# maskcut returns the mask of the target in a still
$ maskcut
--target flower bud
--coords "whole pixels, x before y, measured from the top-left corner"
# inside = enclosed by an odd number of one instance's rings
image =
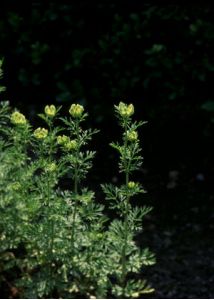
[[[119,112],[122,117],[126,115],[127,111],[127,108],[126,110],[127,106],[125,103],[121,102],[120,101],[118,108]]]
[[[64,135],[60,136],[58,136],[57,139],[57,144],[62,145],[63,145],[69,142],[70,140],[70,138],[68,136]]]
[[[127,108],[127,115],[130,116],[134,114],[134,105],[133,104],[129,104]]]
[[[10,118],[11,122],[16,125],[23,125],[27,123],[25,116],[17,111],[16,111],[14,112],[13,112]]]
[[[51,164],[50,162],[47,166],[46,164],[45,171],[45,172],[50,173],[54,172],[57,168],[57,166],[53,161]]]
[[[56,107],[53,105],[48,106],[50,105],[46,105],[44,110],[46,115],[50,117],[54,117],[56,114]]]
[[[72,150],[76,150],[77,148],[77,141],[75,140],[70,140],[70,138],[68,136],[64,135],[60,136],[58,136],[57,139],[57,143],[62,146],[65,147],[63,148],[69,151]]]
[[[138,137],[138,135],[137,131],[131,130],[133,131],[127,131],[127,133],[126,133],[128,141],[132,141],[130,142],[135,141],[136,141]]]
[[[44,128],[39,128],[41,127],[37,128],[34,132],[34,137],[38,139],[44,139],[46,138],[48,134],[48,130]]]
[[[84,109],[85,108],[81,105],[77,104],[72,104],[69,110],[69,114],[70,113],[72,117],[77,118],[81,117],[83,113]]]
[[[70,141],[64,144],[65,149],[70,150],[68,151],[72,150],[76,150],[77,148],[77,141],[75,140],[70,140]]]
[[[134,114],[134,108],[133,104],[130,104],[128,105],[122,102],[120,102],[118,108],[119,112],[122,118],[123,117],[129,117]]]
[[[128,183],[128,188],[131,189],[135,188],[137,185],[138,184],[132,181],[131,181],[129,182]]]

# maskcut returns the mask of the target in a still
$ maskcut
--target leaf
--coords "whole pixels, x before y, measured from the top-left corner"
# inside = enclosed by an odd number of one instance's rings
[[[119,145],[119,143],[115,143],[114,142],[110,143],[110,146],[115,149],[121,153],[122,151],[122,146]]]
[[[45,114],[42,113],[37,115],[46,122],[47,122],[47,118]]]
[[[150,251],[148,248],[145,248],[141,254],[141,260],[143,265],[148,266],[153,265],[157,262],[156,261],[154,254],[151,252]]]

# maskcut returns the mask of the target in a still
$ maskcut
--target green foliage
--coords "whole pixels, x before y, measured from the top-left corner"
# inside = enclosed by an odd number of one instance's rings
[[[113,294],[117,297],[139,297],[139,295],[154,291],[147,285],[145,280],[135,280],[132,278],[134,273],[139,273],[141,269],[142,265],[151,265],[155,263],[154,255],[147,249],[141,251],[137,246],[134,239],[137,233],[141,232],[142,228],[142,219],[151,209],[151,207],[133,207],[131,203],[131,198],[140,193],[146,193],[139,182],[130,181],[130,175],[142,165],[142,158],[140,154],[141,150],[139,142],[137,129],[146,122],[132,122],[132,116],[134,113],[134,108],[133,104],[127,105],[121,102],[115,107],[115,111],[122,129],[122,144],[116,143],[109,144],[119,152],[119,170],[124,176],[124,184],[117,188],[111,184],[103,184],[102,187],[107,199],[111,202],[111,207],[118,212],[118,218],[112,221],[109,228],[108,237],[110,255],[114,261],[112,269],[112,276],[114,276],[116,283],[112,290]]]
[[[147,248],[143,250],[137,247],[135,240],[136,234],[142,231],[142,218],[152,209],[148,207],[132,207],[131,198],[136,195],[145,192],[140,183],[129,181],[130,174],[140,166],[142,161],[137,130],[144,122],[131,122],[131,116],[134,112],[134,105],[124,105],[115,106],[123,131],[122,145],[111,143],[118,150],[120,156],[119,171],[125,174],[126,181],[119,188],[110,184],[101,185],[110,203],[110,207],[116,209],[118,217],[111,221],[104,212],[105,207],[95,201],[95,193],[85,186],[87,175],[92,166],[92,161],[96,152],[88,149],[88,143],[99,130],[84,129],[84,123],[88,115],[80,104],[72,104],[69,111],[69,116],[61,117],[61,107],[45,105],[44,112],[38,115],[42,122],[44,127],[34,128],[23,114],[11,108],[7,102],[2,102],[0,108],[0,248],[1,284],[13,273],[12,285],[16,287],[18,295],[25,298],[76,298],[81,297],[94,298],[104,298],[108,296],[125,297],[137,297],[144,293],[148,293],[153,291],[145,281],[137,279],[135,275],[140,274],[142,266],[148,266],[155,263],[154,256]],[[65,186],[61,184],[65,178],[69,180],[69,184]]]

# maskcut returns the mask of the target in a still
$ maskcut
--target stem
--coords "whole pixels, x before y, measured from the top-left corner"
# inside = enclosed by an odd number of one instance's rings
[[[73,262],[74,254],[74,243],[75,229],[76,221],[77,205],[77,201],[76,196],[78,193],[79,176],[78,175],[78,163],[79,162],[76,162],[74,170],[74,193],[75,197],[73,216],[72,221],[72,225],[71,242],[71,246],[72,260]],[[78,143],[79,145],[79,121],[77,118],[75,121],[75,132],[77,137]],[[76,155],[76,160],[78,161],[79,155],[79,146],[75,153]]]
[[[51,220],[50,221],[50,228],[51,232],[50,235],[50,239],[49,243],[50,243],[49,247],[50,263],[50,277],[52,280],[53,276],[52,264],[53,258],[54,238],[54,223],[53,219]],[[51,194],[50,179],[50,175],[48,172],[47,177],[47,197],[48,201],[47,205],[50,212],[51,212]],[[49,161],[52,161],[53,151],[53,145],[51,140],[51,143],[50,148],[48,154],[49,157]],[[52,133],[52,122],[50,121],[48,122],[49,132]]]
[[[128,211],[129,197],[130,196],[126,195],[125,203],[124,220],[124,234],[125,232],[124,239],[124,244],[122,250],[122,272],[121,281],[123,289],[123,294],[124,296],[125,288],[125,281],[127,273],[127,269],[126,264],[127,260],[126,259],[127,239],[128,227]],[[124,143],[125,151],[125,162],[124,160],[125,168],[125,179],[126,189],[128,188],[129,176],[129,165],[126,158],[127,144],[128,143],[126,134],[127,130],[127,120],[125,123],[125,145]]]
[[[50,271],[50,275],[52,278],[52,270],[51,266],[53,254],[53,241],[54,237],[53,234],[54,236],[53,229],[53,220],[51,220],[50,223],[51,230],[51,234],[49,243],[50,243],[49,247],[50,263],[49,261],[50,266],[49,264]],[[49,210],[50,208],[50,185],[49,176],[48,174],[47,183],[47,202],[48,202],[47,204]]]
[[[74,251],[74,241],[75,229],[75,225],[77,209],[77,201],[75,198],[74,207],[72,222],[72,227],[71,244],[72,259],[73,261]],[[75,166],[74,182],[74,192],[75,196],[77,195],[78,191],[78,182],[77,173],[77,169]]]

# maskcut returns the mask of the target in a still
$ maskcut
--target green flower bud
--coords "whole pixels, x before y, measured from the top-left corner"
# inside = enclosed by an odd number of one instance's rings
[[[48,130],[44,128],[39,128],[41,127],[37,128],[34,132],[34,137],[38,139],[44,139],[46,138],[48,134]]]
[[[46,105],[44,110],[46,115],[50,117],[54,117],[56,114],[56,107],[53,105],[48,106],[50,105]]]
[[[45,168],[45,172],[50,173],[54,172],[55,170],[56,172],[57,166],[54,162],[51,163],[47,164]]]
[[[134,108],[133,104],[130,104],[128,105],[122,102],[120,102],[118,108],[119,112],[122,118],[123,117],[129,117],[134,114]]]
[[[132,181],[131,181],[129,182],[128,183],[128,188],[131,189],[135,188],[137,185],[138,184]]]
[[[58,136],[57,139],[57,143],[62,146],[65,147],[63,148],[69,151],[72,150],[76,150],[77,148],[77,141],[75,140],[70,140],[70,138],[68,136],[64,135],[60,136]]]
[[[23,125],[27,123],[25,116],[17,111],[16,111],[14,112],[13,112],[10,118],[11,122],[16,125]]]
[[[127,112],[127,105],[125,103],[121,102],[120,102],[118,107],[120,115],[123,116],[125,116]]]
[[[60,136],[58,136],[57,139],[57,144],[62,145],[63,145],[69,142],[70,140],[70,138],[68,136],[64,135]]]
[[[70,113],[72,117],[77,118],[81,117],[83,113],[84,109],[84,107],[78,104],[72,104],[69,110],[69,114]]]
[[[127,139],[130,141],[136,141],[138,139],[138,135],[137,131],[131,130],[133,131],[127,131],[126,136],[127,134]]]
[[[75,140],[70,140],[70,141],[64,144],[65,149],[70,150],[68,151],[72,150],[76,150],[78,145],[77,146],[77,141]]]
[[[127,115],[130,116],[134,114],[134,105],[133,104],[129,104],[127,108]]]

